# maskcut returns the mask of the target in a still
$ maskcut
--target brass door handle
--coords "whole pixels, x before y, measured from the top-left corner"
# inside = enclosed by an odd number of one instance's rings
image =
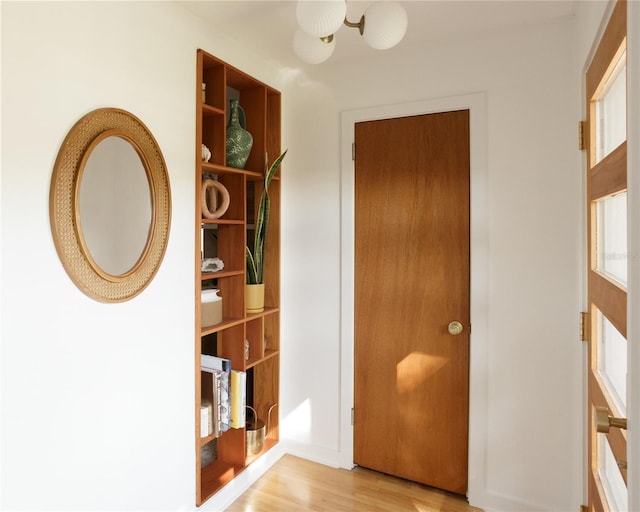
[[[463,326],[461,322],[457,321],[453,321],[448,324],[448,332],[453,335],[458,335],[462,333],[463,331]]]
[[[596,431],[599,433],[608,433],[611,427],[627,429],[627,418],[618,418],[610,416],[610,410],[606,407],[596,406],[594,410],[594,420],[596,427]]]

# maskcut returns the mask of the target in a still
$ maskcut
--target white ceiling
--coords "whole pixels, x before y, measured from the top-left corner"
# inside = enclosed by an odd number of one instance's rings
[[[470,37],[510,27],[516,27],[575,14],[578,0],[400,0],[408,14],[409,23],[406,36],[396,48],[408,49],[415,47],[427,49],[430,42]],[[292,39],[297,28],[295,14],[296,1],[292,0],[178,0],[179,4],[200,18],[211,24],[212,29],[223,26],[226,31],[233,31],[239,40],[252,46],[265,55],[271,55],[286,64],[297,66],[301,64],[293,52]],[[354,58],[377,51],[368,48],[355,29],[342,26],[336,34],[336,49],[330,61],[336,61]],[[349,21],[358,21],[372,1],[358,0],[347,0]]]

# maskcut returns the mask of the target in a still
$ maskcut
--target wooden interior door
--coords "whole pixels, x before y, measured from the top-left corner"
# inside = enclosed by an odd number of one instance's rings
[[[467,491],[468,439],[469,323],[469,245],[470,185],[469,110],[456,111],[357,123],[355,129],[355,305],[354,462],[358,465],[461,494]]]
[[[588,314],[590,318],[588,383],[589,451],[587,474],[588,480],[589,511],[628,511],[626,422],[609,418],[626,418],[627,347],[627,215],[626,200],[627,178],[626,116],[626,2],[620,0],[614,8],[606,29],[586,73],[586,90],[588,121],[587,195],[588,229]]]

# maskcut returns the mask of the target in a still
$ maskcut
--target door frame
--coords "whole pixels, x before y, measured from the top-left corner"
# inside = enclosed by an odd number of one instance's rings
[[[637,92],[640,88],[640,2],[627,2],[627,90],[636,92],[627,96],[627,159],[628,174],[627,179],[628,201],[628,253],[633,256],[628,268],[627,309],[628,375],[627,417],[629,424],[627,438],[629,510],[640,510],[640,325],[640,260],[638,256],[640,249],[640,96]]]
[[[470,315],[472,330],[470,337],[469,420],[468,497],[471,503],[482,502],[487,491],[485,470],[486,462],[488,315],[489,282],[486,270],[488,266],[488,163],[487,102],[486,93],[476,93],[347,111],[341,112],[341,347],[340,444],[340,466],[349,469],[353,467],[353,427],[351,423],[351,411],[354,401],[354,280],[355,272],[354,243],[355,167],[352,158],[352,145],[354,140],[355,126],[358,122],[468,109],[470,113],[470,177],[471,195],[470,218]]]

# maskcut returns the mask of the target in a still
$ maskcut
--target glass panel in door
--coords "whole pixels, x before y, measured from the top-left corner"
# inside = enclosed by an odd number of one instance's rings
[[[600,377],[609,397],[615,406],[616,414],[626,415],[627,377],[627,341],[607,318],[596,307],[597,323],[597,367]]]
[[[605,494],[606,500],[612,511],[626,512],[628,509],[628,496],[626,484],[622,476],[617,462],[607,438],[605,435],[599,435],[597,439],[598,447],[598,474]]]
[[[610,76],[605,81],[603,89],[595,103],[596,131],[595,163],[599,162],[626,140],[626,52],[623,52],[617,61]]]
[[[623,192],[595,201],[596,228],[595,232],[596,254],[596,270],[626,287],[627,279],[627,192]]]

